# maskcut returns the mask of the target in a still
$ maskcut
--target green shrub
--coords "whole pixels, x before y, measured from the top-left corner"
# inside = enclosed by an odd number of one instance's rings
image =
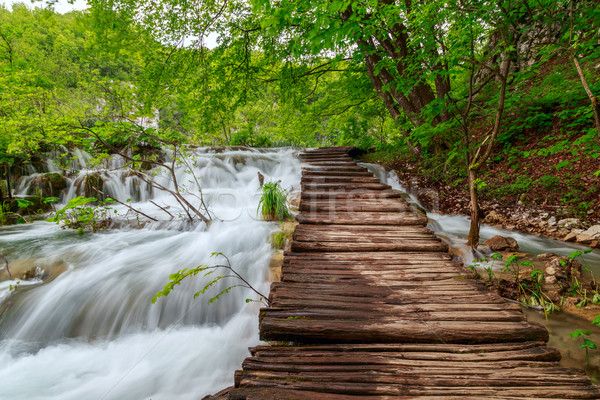
[[[290,216],[288,208],[287,193],[278,182],[270,182],[264,184],[262,188],[262,195],[258,206],[263,219],[269,221],[282,220],[286,219]]]
[[[103,204],[115,202],[111,199],[108,199],[100,205],[94,206],[87,205],[98,201],[93,197],[83,197],[79,196],[72,199],[68,202],[66,206],[56,212],[55,216],[48,218],[47,221],[57,223],[63,222],[62,228],[76,229],[82,234],[85,230],[89,230],[96,232],[101,229],[106,229],[111,219],[110,214],[111,208]]]

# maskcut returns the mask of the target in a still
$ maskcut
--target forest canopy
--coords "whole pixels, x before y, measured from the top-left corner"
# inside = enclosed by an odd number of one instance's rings
[[[50,8],[28,9],[24,4],[0,9],[0,160],[7,176],[10,165],[27,160],[32,154],[59,146],[82,147],[99,153],[143,143],[161,144],[280,146],[354,145],[365,150],[394,152],[422,163],[427,168],[443,168],[445,175],[466,180],[471,194],[473,224],[478,224],[477,193],[485,189],[485,167],[496,159],[499,150],[507,154],[534,131],[541,139],[550,135],[567,142],[562,149],[589,160],[597,159],[600,127],[600,87],[598,34],[600,27],[600,5],[595,1],[576,0],[502,1],[336,1],[187,1],[91,0],[87,11],[58,14]],[[215,37],[217,46],[206,47]]]

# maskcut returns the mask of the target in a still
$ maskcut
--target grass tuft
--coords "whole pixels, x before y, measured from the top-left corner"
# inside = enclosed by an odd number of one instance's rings
[[[258,207],[264,220],[269,221],[284,220],[290,217],[288,207],[287,193],[278,182],[270,182],[264,184],[262,188],[262,195]]]

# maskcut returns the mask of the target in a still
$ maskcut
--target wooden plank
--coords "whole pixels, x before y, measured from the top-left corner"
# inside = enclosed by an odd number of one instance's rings
[[[599,399],[600,391],[592,386],[582,385],[578,386],[560,385],[553,385],[546,387],[516,387],[508,386],[508,381],[506,387],[477,386],[460,387],[418,386],[383,384],[374,384],[342,382],[331,382],[325,385],[309,381],[277,380],[242,378],[239,382],[239,386],[245,387],[282,388],[297,390],[321,391],[328,393],[351,394],[355,395],[430,396],[456,396],[462,398],[470,396],[477,398],[492,396],[511,396],[530,399],[551,398],[582,399]]]
[[[306,176],[301,179],[301,183],[321,183],[340,184],[349,182],[354,183],[360,183],[358,182],[367,183],[380,183],[380,179],[371,175],[372,176],[310,176]]]
[[[400,319],[407,321],[415,320],[420,321],[424,319],[431,321],[506,321],[514,322],[527,320],[522,313],[511,311],[502,311],[498,310],[490,311],[468,311],[464,310],[458,314],[456,310],[432,311],[424,311],[418,312],[401,310],[383,306],[381,307],[372,307],[368,310],[352,309],[327,309],[327,304],[317,305],[310,309],[285,307],[283,309],[279,303],[264,314],[271,318],[291,319],[298,318],[302,318],[310,320],[329,320],[333,318],[337,320],[344,321],[352,320],[359,321],[376,320],[381,323],[390,323]]]
[[[358,396],[324,392],[318,392],[302,390],[297,390],[281,388],[266,388],[256,387],[246,388],[237,388],[230,391],[229,394],[231,400],[299,400],[356,400]],[[360,400],[482,400],[481,396],[444,396],[443,394],[438,396],[432,396],[412,395],[408,396],[396,395],[361,395]],[[494,400],[522,400],[524,397],[519,397],[495,395],[493,396],[486,396],[485,399]],[[550,400],[550,398],[544,397],[536,397],[536,400]],[[552,400],[561,399],[567,399],[563,397],[553,397]]]
[[[399,311],[417,313],[426,312],[453,311],[459,313],[467,311],[505,311],[507,310],[520,312],[520,307],[515,307],[515,304],[505,303],[492,303],[488,304],[476,303],[441,304],[435,303],[411,304],[387,304],[380,301],[376,307],[380,310],[388,310],[391,312]],[[361,310],[369,310],[373,308],[372,303],[351,303],[344,301],[335,301],[335,299],[326,298],[328,299],[305,299],[301,301],[293,299],[277,299],[276,303],[273,307],[303,308],[310,309],[313,307],[321,307],[325,306],[333,310],[342,310],[346,309]]]
[[[301,199],[369,199],[392,198],[403,198],[403,194],[394,190],[384,190],[378,191],[364,190],[360,190],[345,191],[320,191],[306,190],[301,193]]]
[[[366,168],[360,167],[356,167],[351,170],[347,169],[336,169],[338,168],[329,169],[319,168],[303,169],[303,177],[340,177],[344,178],[363,177],[372,177],[373,175]]]
[[[387,190],[391,189],[391,186],[382,183],[352,182],[344,182],[342,183],[301,183],[301,190],[319,190],[317,191],[334,190],[338,191],[341,190],[349,191],[356,190]]]
[[[541,341],[529,341],[531,342],[503,343],[471,344],[425,344],[395,343],[391,344],[387,343],[347,344],[331,344],[294,346],[276,345],[259,345],[248,349],[252,356],[263,354],[280,354],[284,357],[298,353],[323,351],[347,353],[358,352],[376,352],[380,353],[401,351],[402,352],[415,352],[419,353],[432,352],[439,352],[465,354],[489,354],[497,352],[511,351],[527,349],[538,347],[546,347],[545,343]],[[574,371],[583,372],[578,369]],[[514,305],[511,302],[506,304]]]
[[[296,218],[299,222],[307,224],[331,224],[354,225],[362,225],[370,221],[374,224],[385,225],[396,225],[400,224],[407,225],[419,225],[423,226],[427,224],[427,219],[426,217],[413,212],[384,213],[372,212],[339,212],[333,213],[323,212],[321,213],[305,213],[297,215]]]
[[[383,202],[363,201],[359,202],[338,200],[339,201],[325,201],[321,202],[307,201],[302,201],[299,207],[299,211],[304,212],[361,212],[369,211],[390,212],[403,212],[412,210],[410,206],[403,202],[395,201]]]
[[[321,263],[334,262],[365,262],[370,263],[379,262],[385,264],[392,264],[401,265],[405,263],[416,263],[430,261],[450,261],[451,257],[446,253],[422,253],[418,252],[410,253],[388,252],[365,252],[358,254],[353,252],[343,253],[321,253],[317,255],[311,254],[298,253],[286,251],[283,255],[291,261],[298,259],[305,261],[316,261]],[[460,265],[461,263],[455,261],[454,265]]]

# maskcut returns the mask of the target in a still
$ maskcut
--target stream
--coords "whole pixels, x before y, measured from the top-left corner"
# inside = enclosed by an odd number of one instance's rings
[[[163,222],[143,221],[143,230],[134,226],[140,222],[133,216],[121,217],[117,228],[91,234],[62,229],[54,223],[39,221],[30,224],[0,227],[0,251],[5,253],[14,275],[33,268],[44,278],[21,281],[17,290],[8,290],[16,281],[3,280],[0,285],[0,400],[81,399],[197,399],[231,385],[234,372],[248,354],[248,347],[258,344],[258,303],[244,300],[257,297],[241,286],[209,305],[208,298],[237,281],[222,280],[204,296],[194,299],[193,294],[201,289],[200,279],[188,278],[169,295],[152,304],[153,295],[164,287],[173,271],[205,264],[223,263],[223,259],[210,258],[212,252],[224,252],[237,270],[262,292],[268,292],[267,274],[272,251],[268,236],[278,228],[278,224],[259,221],[256,213],[260,195],[257,171],[265,175],[265,182],[280,180],[283,188],[299,190],[300,164],[291,149],[226,151],[215,153],[200,149],[195,151],[193,168],[215,219],[210,225],[165,220],[164,212],[144,200],[151,199],[175,214],[178,205],[171,197],[132,180],[115,160],[101,168],[92,168],[104,177],[103,190],[121,201],[134,200],[131,204]],[[78,193],[78,177],[93,169],[87,166],[88,155],[79,153],[77,170],[62,195],[63,204]],[[178,180],[196,190],[188,165],[177,169]],[[33,176],[28,176],[17,186],[24,192]],[[128,210],[117,204],[114,208],[121,216]],[[45,171],[31,171],[31,175],[53,170],[52,162]],[[0,277],[7,277],[6,271],[0,271]]]

